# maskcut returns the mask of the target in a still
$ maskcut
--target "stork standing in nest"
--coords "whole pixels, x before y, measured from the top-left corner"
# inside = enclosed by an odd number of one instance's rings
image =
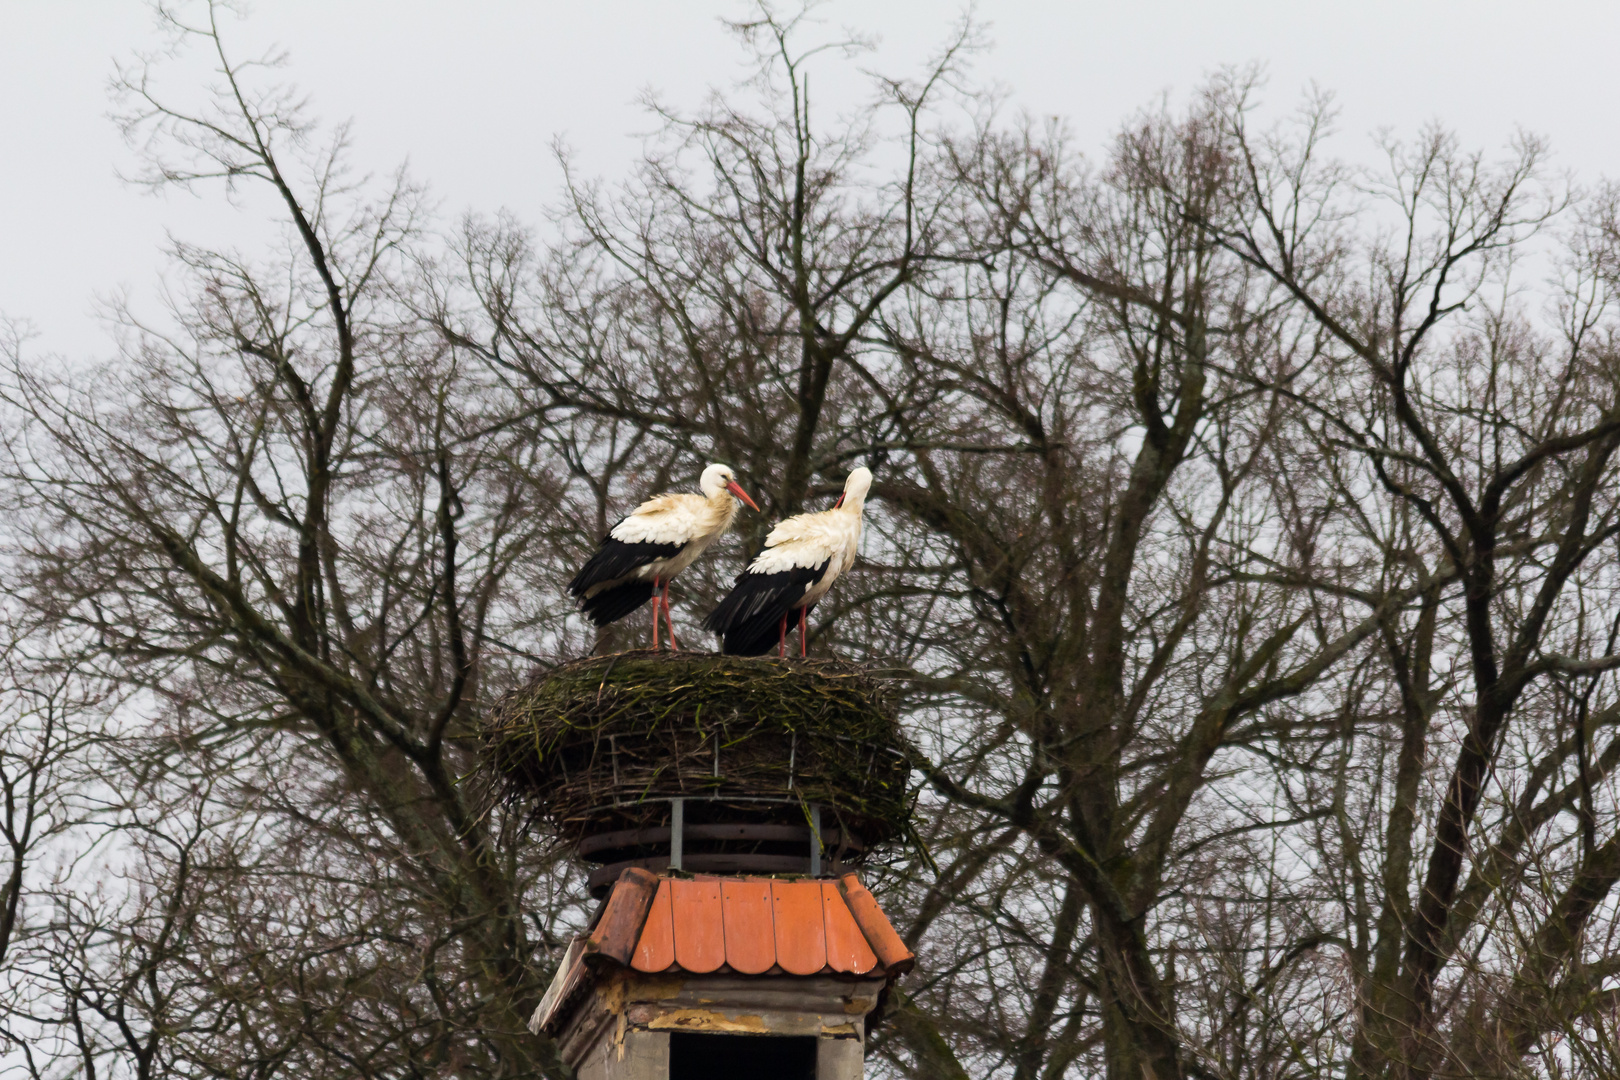
[[[785,655],[785,641],[790,618],[797,616],[802,656],[807,655],[806,613],[829,591],[836,579],[854,563],[862,530],[864,502],[872,481],[871,470],[861,467],[849,473],[842,496],[831,510],[797,515],[780,522],[766,538],[764,549],[735,581],[734,587],[704,622],[705,628],[722,636],[723,653],[735,655],[759,655],[768,651],[771,636],[778,637],[779,656]]]
[[[570,582],[569,591],[578,599],[582,610],[598,628],[617,621],[653,599],[653,648],[659,648],[660,613],[668,627],[671,648],[678,648],[670,613],[668,590],[670,581],[699,557],[710,544],[729,529],[735,517],[739,498],[758,513],[759,508],[736,481],[732,470],[723,464],[710,464],[700,478],[701,495],[665,493],[645,501],[610,529],[593,555]]]

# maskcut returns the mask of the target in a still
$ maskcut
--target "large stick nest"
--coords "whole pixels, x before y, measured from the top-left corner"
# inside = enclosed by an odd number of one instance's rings
[[[802,816],[803,807],[816,802],[869,845],[909,833],[909,767],[900,749],[889,686],[872,670],[841,661],[730,657],[703,653],[642,651],[584,658],[544,672],[503,699],[489,715],[483,730],[487,765],[503,778],[511,796],[531,802],[536,817],[566,841],[608,828],[635,827],[658,821],[671,797],[703,797],[710,805],[752,809],[760,814]]]

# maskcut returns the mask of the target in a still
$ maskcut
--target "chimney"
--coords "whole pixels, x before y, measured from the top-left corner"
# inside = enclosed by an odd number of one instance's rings
[[[909,833],[909,775],[884,683],[866,669],[838,662],[749,659],[702,654],[642,652],[590,658],[548,672],[501,703],[484,731],[490,761],[515,793],[590,866],[586,887],[601,902],[587,931],[571,943],[530,1025],[557,1040],[563,1057],[583,1080],[860,1080],[868,1033],[889,988],[914,959],[855,870],[861,863]]]

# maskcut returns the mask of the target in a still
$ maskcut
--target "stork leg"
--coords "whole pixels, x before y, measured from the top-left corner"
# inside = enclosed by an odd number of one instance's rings
[[[806,627],[807,619],[807,607],[799,607],[799,631],[801,647],[801,658],[807,658],[807,631]]]
[[[669,580],[665,579],[662,589],[661,600],[671,648],[674,652],[679,650],[673,625],[668,593],[669,589]]]
[[[788,617],[785,611],[781,618],[779,633],[779,658],[785,658],[785,639],[787,631],[787,623]]]
[[[652,646],[654,650],[660,649],[660,629],[659,620],[660,614],[659,581],[655,577],[653,596],[653,641]]]

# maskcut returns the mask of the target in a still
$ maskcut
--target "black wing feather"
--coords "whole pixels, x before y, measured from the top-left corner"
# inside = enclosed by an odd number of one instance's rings
[[[722,652],[731,655],[761,655],[778,640],[782,618],[798,610],[808,588],[824,574],[830,563],[825,562],[817,566],[770,573],[743,573],[738,575],[733,588],[705,620],[705,628],[722,636]]]
[[[598,549],[569,583],[568,589],[580,602],[581,610],[598,626],[604,626],[626,616],[646,603],[653,595],[652,581],[629,579],[635,571],[656,561],[675,557],[685,545],[680,543],[622,542],[609,535],[604,537]]]
[[[653,595],[652,581],[632,581],[620,585],[604,589],[581,602],[581,610],[598,627],[605,626],[622,618],[644,605]]]
[[[594,586],[614,583],[628,576],[638,569],[660,559],[670,558],[678,554],[685,545],[680,543],[622,542],[609,535],[604,537],[600,546],[569,584],[570,593],[580,598]]]
[[[782,621],[779,615],[775,620],[758,619],[725,635],[722,640],[722,652],[727,655],[746,656],[759,656],[767,653],[781,641]],[[796,609],[789,612],[791,622],[797,622]],[[813,604],[805,609],[807,613],[815,608]]]

